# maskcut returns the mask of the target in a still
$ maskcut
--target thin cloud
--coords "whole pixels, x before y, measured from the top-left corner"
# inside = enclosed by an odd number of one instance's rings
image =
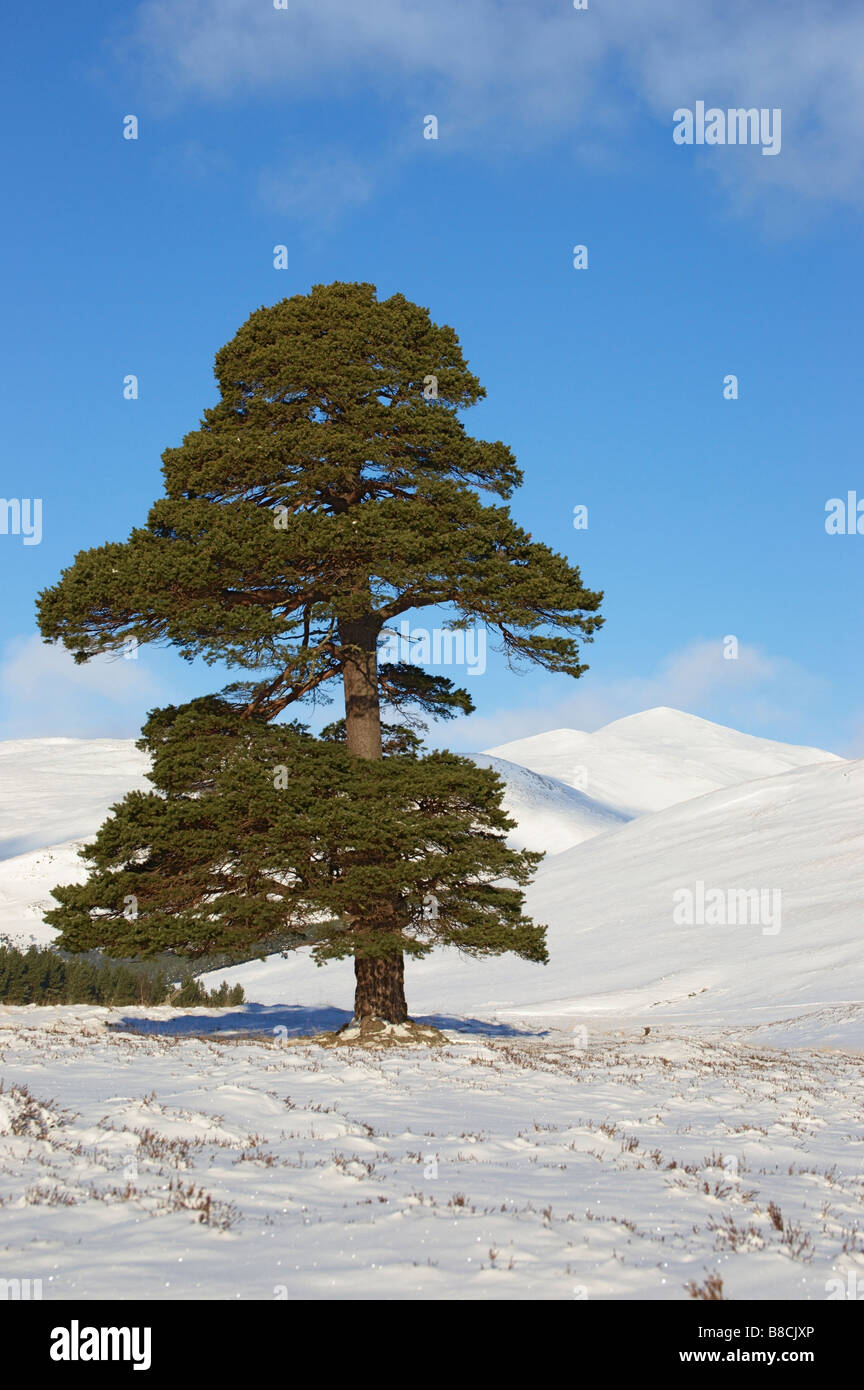
[[[371,198],[376,187],[373,171],[354,158],[332,150],[320,150],[314,157],[286,154],[282,165],[269,167],[261,171],[258,181],[258,193],[262,201],[278,213],[302,220],[313,221],[317,227],[334,222],[343,211],[363,205]]]
[[[69,652],[59,645],[46,645],[36,635],[14,639],[6,646],[0,666],[0,695],[3,701],[0,738],[71,737],[137,737],[147,709],[154,705],[165,694],[158,679],[147,667],[146,658],[100,657],[77,666]]]
[[[758,149],[682,148],[678,154],[696,170],[711,172],[741,207],[765,191],[783,190],[801,199],[861,201],[864,164],[864,10],[835,0],[803,6],[795,0],[774,0],[756,6],[748,0],[653,0],[592,0],[588,10],[576,11],[562,0],[526,5],[516,0],[439,0],[433,5],[386,0],[362,7],[353,0],[294,0],[282,11],[261,0],[143,0],[133,18],[123,51],[138,62],[154,89],[216,100],[268,95],[348,101],[363,92],[400,103],[400,112],[437,113],[449,146],[488,155],[515,141],[533,148],[545,138],[566,135],[572,147],[594,161],[604,144],[617,159],[633,131],[661,123],[671,132],[673,110],[704,100],[710,105],[783,109],[783,151],[777,159],[760,158]]]
[[[789,741],[807,741],[801,731],[808,713],[826,699],[828,682],[786,658],[768,654],[753,646],[740,645],[737,659],[724,658],[722,637],[696,642],[666,657],[650,675],[603,682],[588,675],[567,698],[546,699],[549,683],[540,688],[532,709],[498,711],[490,716],[478,715],[439,730],[436,742],[477,751],[562,726],[591,732],[614,720],[660,705],[676,708],[731,727]]]

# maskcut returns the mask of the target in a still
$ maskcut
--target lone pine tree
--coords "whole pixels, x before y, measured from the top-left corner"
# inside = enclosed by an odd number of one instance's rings
[[[359,963],[357,1016],[400,1022],[406,1018],[401,967],[403,951],[419,957],[439,943],[476,955],[514,950],[527,959],[545,961],[544,931],[522,915],[520,884],[527,883],[541,855],[511,850],[504,837],[511,824],[501,807],[499,779],[464,758],[442,752],[419,758],[403,730],[384,729],[385,756],[377,761],[350,754],[337,724],[318,740],[299,724],[270,723],[218,695],[152,713],[139,746],[151,754],[154,791],[129,793],[84,852],[93,867],[87,883],[54,889],[61,906],[46,914],[67,949],[86,951],[106,943],[125,956],[168,954],[249,956],[251,943],[268,943],[283,950],[307,943],[318,962],[353,954]]]
[[[486,394],[466,364],[455,332],[398,293],[382,303],[369,284],[336,283],[255,311],[215,359],[220,398],[182,443],[164,453],[165,494],[127,540],[82,552],[38,602],[43,638],[62,641],[78,661],[147,641],[173,644],[186,659],[225,663],[253,674],[221,694],[150,714],[141,745],[153,753],[155,793],[134,793],[119,805],[86,853],[94,866],[88,884],[54,890],[61,906],[50,914],[67,949],[241,953],[264,940],[313,941],[317,957],[354,955],[356,1019],[404,1020],[403,955],[422,954],[438,941],[478,955],[512,950],[531,960],[545,960],[543,931],[521,915],[522,892],[540,856],[508,850],[500,779],[451,753],[421,756],[409,729],[382,728],[382,706],[410,719],[420,710],[443,719],[474,708],[466,691],[407,662],[379,662],[378,643],[396,618],[416,608],[445,607],[452,630],[480,623],[495,633],[509,658],[577,677],[583,673],[577,636],[591,640],[602,595],[583,588],[578,569],[521,530],[504,504],[522,478],[508,447],[469,436],[459,414]],[[288,707],[324,695],[335,680],[342,683],[345,714],[317,740],[298,724],[272,723]],[[288,768],[281,787],[273,768]]]

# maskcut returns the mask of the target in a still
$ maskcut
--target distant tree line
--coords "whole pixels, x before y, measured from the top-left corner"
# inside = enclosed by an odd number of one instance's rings
[[[31,947],[24,951],[10,945],[0,945],[0,1004],[39,1004],[150,1005],[169,1004],[181,1007],[235,1005],[244,1003],[245,997],[242,985],[229,986],[224,980],[219,988],[208,991],[191,975],[180,984],[171,981],[161,969],[145,969],[137,965],[102,957],[96,959],[66,958],[51,947]]]

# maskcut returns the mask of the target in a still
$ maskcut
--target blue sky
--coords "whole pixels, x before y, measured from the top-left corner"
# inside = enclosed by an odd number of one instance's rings
[[[769,737],[864,753],[860,600],[864,536],[825,534],[826,500],[864,489],[861,445],[861,224],[864,12],[854,4],[718,3],[713,0],[592,0],[583,12],[560,0],[527,6],[504,0],[381,1],[367,14],[346,0],[294,0],[284,12],[261,0],[156,0],[126,9],[84,3],[17,15],[5,55],[6,130],[14,130],[6,171],[3,497],[43,499],[42,543],[1,534],[0,737],[135,735],[147,708],[220,687],[221,673],[186,665],[169,649],[81,669],[36,637],[33,599],[81,549],[126,536],[161,490],[160,460],[215,399],[212,357],[253,309],[334,279],[374,281],[381,297],[400,290],[454,327],[489,396],[465,420],[478,435],[508,441],[526,475],[512,510],[529,531],[580,564],[587,585],[605,590],[606,625],[586,652],[591,670],[579,681],[510,672],[493,656],[484,675],[467,678],[478,713],[432,736],[457,748],[479,747],[560,725],[587,728],[662,703]],[[782,110],[782,151],[768,158],[755,146],[675,144],[672,112],[699,102]],[[139,377],[139,399],[123,400],[125,374]],[[588,269],[573,269],[573,245],[588,245]],[[123,139],[125,115],[139,117],[139,139]],[[739,399],[723,399],[726,374],[739,377]],[[575,505],[588,506],[588,530],[572,528]],[[274,245],[288,246],[288,269],[273,269]],[[438,116],[438,140],[423,139],[425,115]],[[738,638],[738,660],[723,659],[723,637]]]

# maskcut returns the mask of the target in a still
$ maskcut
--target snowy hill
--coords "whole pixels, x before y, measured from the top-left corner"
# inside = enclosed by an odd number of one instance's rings
[[[50,943],[55,934],[54,929],[43,921],[43,912],[58,905],[51,895],[51,890],[55,885],[86,881],[86,867],[76,852],[87,842],[86,837],[55,845],[42,850],[35,850],[0,861],[0,938],[22,945]]]
[[[620,1021],[650,1026],[655,1019],[748,1029],[811,1013],[813,1026],[798,1027],[797,1040],[845,1040],[864,1045],[864,763],[838,760],[721,790],[633,822],[545,861],[528,893],[528,911],[549,927],[550,964],[543,968],[506,958],[481,963],[440,952],[406,968],[410,1005],[420,1014],[446,1008],[454,1014],[532,1021],[549,1026],[607,1027]],[[249,996],[265,1004],[295,999],[314,1005],[350,1000],[351,968],[346,963],[320,970],[300,958],[245,965],[228,975],[243,982]],[[700,881],[709,892],[765,891],[768,914],[763,924],[678,926],[673,918],[676,892],[697,892]]]
[[[49,892],[57,883],[83,882],[87,873],[77,851],[102,823],[110,806],[133,788],[147,789],[148,758],[136,750],[133,741],[49,739],[0,743],[0,936],[39,942],[49,941],[55,933],[41,921],[44,908],[56,906]],[[481,765],[494,767],[506,782],[505,807],[518,826],[509,839],[514,846],[556,854],[606,830],[625,824],[630,817],[554,779],[482,753],[474,759]]]
[[[618,828],[631,820],[630,816],[614,807],[608,806],[552,776],[542,775],[501,758],[483,754],[470,755],[478,765],[494,769],[506,783],[504,807],[519,827],[508,838],[516,847],[543,850],[550,855],[555,855],[604,831]]]
[[[8,1269],[90,1298],[298,1297],[535,1299],[683,1299],[716,1271],[728,1299],[824,1299],[828,1290],[853,1288],[861,1196],[860,1054],[864,1038],[864,763],[754,739],[669,711],[651,711],[588,736],[567,730],[508,747],[536,764],[533,770],[497,755],[477,756],[504,776],[517,841],[551,850],[527,895],[530,913],[549,927],[550,962],[545,968],[507,958],[474,962],[443,951],[405,967],[410,1011],[448,1031],[448,1044],[437,1049],[323,1050],[307,1036],[347,1020],[354,987],[350,961],[315,967],[304,952],[213,973],[243,982],[250,1003],[228,1009],[0,1006],[4,1085],[0,1101],[0,1188]],[[0,823],[6,847],[37,846],[0,862],[0,932],[50,939],[39,913],[52,885],[84,874],[74,851],[128,787],[144,785],[145,762],[130,743],[47,740],[0,746]],[[680,895],[724,909],[690,926],[675,916]],[[751,889],[761,916],[739,923],[739,895]],[[589,768],[588,792],[566,784],[576,762]],[[166,1184],[167,1162],[182,1164],[184,1184]],[[628,822],[622,804],[644,812]]]
[[[0,742],[0,859],[78,837],[88,837],[100,827],[109,806],[131,790],[149,788],[144,776],[149,766],[148,758],[137,750],[133,740],[86,740],[70,738],[46,738]]]
[[[591,1026],[591,1021],[672,1019],[752,1028],[810,1011],[822,1037],[860,1026],[864,996],[864,762],[846,762],[827,753],[753,738],[665,709],[621,720],[592,736],[565,731],[507,746],[559,774],[528,769],[496,756],[478,754],[478,761],[499,771],[507,783],[506,805],[520,824],[514,840],[549,853],[527,895],[530,914],[549,926],[550,966],[543,968],[508,959],[473,963],[444,952],[408,967],[409,1002],[418,1013],[448,1009],[455,1014]],[[0,766],[5,772],[0,809],[7,844],[40,841],[46,845],[0,862],[0,934],[48,941],[53,933],[40,920],[52,885],[84,876],[75,851],[127,787],[144,785],[145,761],[130,742],[42,740],[0,746]],[[239,966],[230,973],[259,1004],[348,1005],[352,991],[352,966],[340,963],[319,970],[301,956]],[[769,914],[778,891],[779,921],[744,925],[677,925],[673,917],[676,892],[730,892],[765,891]],[[588,765],[594,796],[566,785],[567,761],[577,747]],[[628,822],[615,797],[632,805],[670,797],[678,803]],[[683,799],[706,781],[727,783],[738,781]]]
[[[530,910],[548,923],[556,981],[531,992],[547,1019],[562,1003],[562,1013],[587,1023],[594,1014],[638,1013],[648,1024],[655,1015],[746,1024],[810,1009],[864,1001],[864,760],[812,766],[716,792],[638,821],[544,863],[529,895]],[[720,912],[717,924],[678,925],[674,919],[675,897],[682,889],[696,893],[698,884],[723,894],[756,889],[769,894],[764,922],[732,924],[730,912]],[[521,1013],[532,1016],[526,972],[522,972]]]
[[[493,747],[486,752],[581,789],[595,799],[630,815],[657,810],[725,786],[784,772],[795,767],[838,760],[834,754],[818,749],[787,744],[747,735],[678,710],[660,707],[612,722],[592,734],[566,728]]]
[[[99,828],[110,806],[132,789],[151,789],[146,777],[150,760],[135,748],[134,740],[86,740],[59,738],[0,742],[0,860],[74,840],[82,842]],[[631,817],[555,779],[481,753],[473,758],[480,766],[494,766],[507,783],[506,809],[520,824],[513,836],[513,844],[557,853],[599,832],[627,821]]]

